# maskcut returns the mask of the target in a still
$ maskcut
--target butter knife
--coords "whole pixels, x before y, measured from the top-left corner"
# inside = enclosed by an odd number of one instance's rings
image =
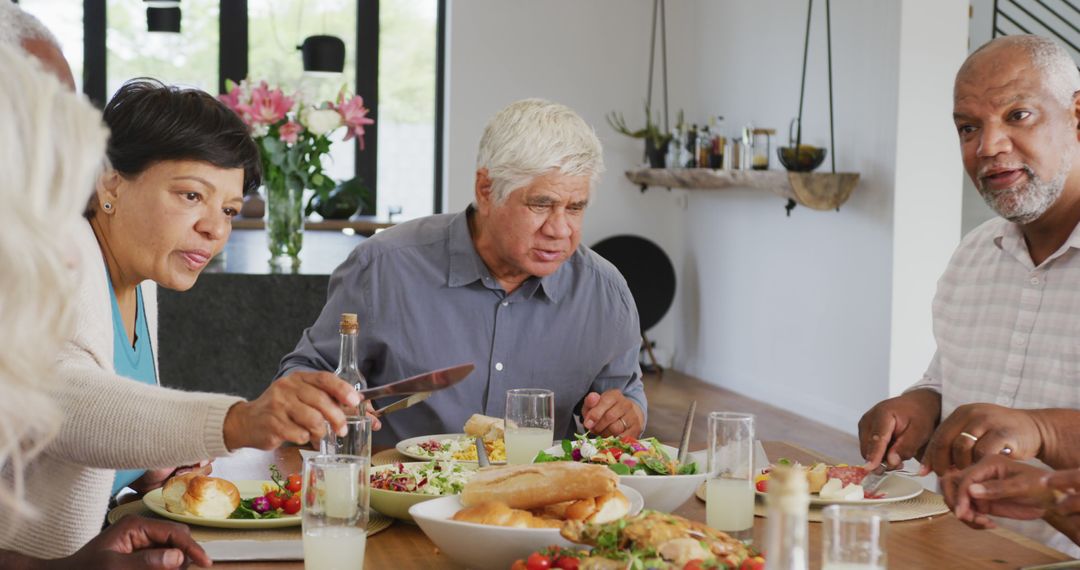
[[[883,462],[878,467],[870,471],[861,482],[863,489],[865,493],[871,493],[875,492],[889,475],[887,467]]]
[[[684,425],[677,457],[677,461],[680,466],[686,463],[689,452],[689,443],[693,421],[695,415],[697,402],[696,400],[691,402]]]
[[[475,439],[475,444],[477,451],[478,464],[480,468],[490,467],[490,463],[482,437],[478,436]]]
[[[373,415],[378,417],[410,407],[427,399],[432,395],[432,392],[421,392],[401,399],[380,409],[374,411]]]

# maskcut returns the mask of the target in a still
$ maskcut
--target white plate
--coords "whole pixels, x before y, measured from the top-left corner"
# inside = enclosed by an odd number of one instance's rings
[[[919,481],[902,475],[890,474],[881,484],[875,493],[885,493],[885,497],[878,499],[846,500],[829,500],[821,499],[816,493],[810,494],[810,505],[859,504],[869,505],[896,502],[914,498],[922,493],[923,487]],[[757,492],[758,495],[764,498],[768,493]]]
[[[557,528],[527,529],[493,526],[452,520],[452,516],[462,508],[459,495],[438,498],[416,504],[409,509],[409,513],[424,532],[438,548],[450,558],[474,570],[504,570],[510,567],[516,559],[525,559],[532,552],[551,545],[567,547],[577,546],[562,538]],[[643,508],[644,500],[638,492],[628,486],[620,484],[619,488],[630,501],[630,515],[637,514]]]
[[[162,495],[162,489],[159,488],[144,495],[143,501],[147,508],[160,516],[185,523],[209,527],[241,529],[259,529],[276,528],[300,525],[302,518],[299,514],[293,515],[284,515],[280,518],[264,519],[212,519],[173,513],[167,510]],[[274,484],[270,481],[250,480],[232,481],[238,488],[241,498],[250,498],[263,495],[263,484]]]
[[[451,433],[449,434],[438,434],[411,438],[400,441],[395,446],[398,452],[408,457],[423,461],[429,461],[437,458],[430,455],[425,455],[408,452],[407,447],[432,440],[441,441],[449,439],[467,439],[471,441],[472,438],[463,433]],[[496,465],[505,464],[505,461],[491,461],[491,464]],[[455,460],[464,463],[475,463],[477,461]],[[443,460],[449,460],[450,458],[440,459]]]

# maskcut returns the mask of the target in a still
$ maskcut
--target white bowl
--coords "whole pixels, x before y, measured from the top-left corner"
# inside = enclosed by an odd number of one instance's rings
[[[693,496],[697,488],[705,481],[707,465],[704,451],[690,453],[689,460],[697,463],[699,473],[691,475],[619,475],[619,482],[636,490],[643,496],[645,508],[668,513],[673,512]],[[562,446],[555,446],[544,451],[551,455],[563,456]],[[662,449],[671,457],[677,457],[678,450],[670,446],[661,444]]]
[[[452,516],[463,507],[460,501],[460,496],[454,495],[414,504],[408,512],[432,542],[451,559],[473,570],[506,570],[518,559],[524,559],[532,552],[553,545],[569,547],[574,545],[560,536],[559,529],[526,529],[494,526],[450,520]],[[639,513],[644,505],[641,495],[632,488],[620,484],[620,489],[630,501],[630,515]]]

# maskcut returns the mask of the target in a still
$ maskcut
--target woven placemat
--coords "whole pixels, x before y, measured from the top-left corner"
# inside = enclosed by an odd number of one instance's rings
[[[921,494],[908,500],[878,504],[877,507],[887,513],[890,521],[894,522],[912,520],[935,516],[947,513],[949,509],[940,495],[924,489]],[[808,520],[812,522],[822,522],[822,507],[810,505]],[[759,496],[755,502],[755,516],[766,517],[766,508],[763,500]],[[705,485],[701,484],[695,492],[696,497],[700,500],[705,501]]]
[[[372,465],[384,465],[402,462],[418,461],[415,459],[404,455],[392,448],[391,449],[387,449],[372,455],[371,459]]]
[[[193,538],[199,542],[208,542],[222,540],[299,540],[301,536],[301,525],[291,527],[272,529],[249,530],[245,529],[230,529],[190,526]],[[112,524],[125,516],[134,514],[150,518],[164,519],[148,509],[142,501],[133,501],[112,509],[107,516],[108,523]],[[367,535],[372,536],[392,525],[393,519],[371,509],[367,529]]]

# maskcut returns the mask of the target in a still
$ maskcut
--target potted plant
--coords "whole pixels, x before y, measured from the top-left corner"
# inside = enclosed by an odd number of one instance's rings
[[[644,139],[646,144],[645,154],[651,168],[664,168],[668,146],[672,138],[672,134],[662,132],[658,124],[654,123],[650,108],[647,103],[644,108],[646,120],[645,126],[637,130],[632,130],[627,127],[625,119],[621,113],[611,112],[606,117],[607,122],[615,131],[630,137]]]

